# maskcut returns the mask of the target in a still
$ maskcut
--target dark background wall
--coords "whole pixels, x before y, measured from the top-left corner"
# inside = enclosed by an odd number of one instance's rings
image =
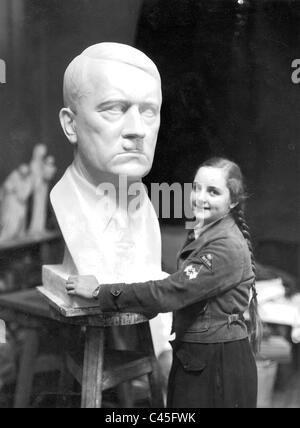
[[[176,182],[190,181],[197,167],[207,156],[224,155],[236,160],[241,166],[248,181],[248,216],[260,260],[277,265],[295,274],[299,273],[299,185],[300,87],[291,82],[291,64],[294,58],[300,58],[300,1],[276,1],[250,0],[240,4],[236,1],[212,0],[160,0],[144,5],[136,44],[151,55],[157,63],[162,74],[164,98],[163,118],[157,154],[157,160],[148,179],[153,182],[158,175],[163,181]]]
[[[151,56],[160,68],[163,82],[164,102],[161,127],[154,166],[146,182],[190,182],[199,163],[209,155],[226,155],[239,162],[247,178],[249,191],[248,216],[260,256],[264,261],[274,263],[296,274],[299,270],[299,138],[300,86],[291,82],[291,60],[300,57],[300,1],[246,0],[241,4],[233,0],[0,0],[0,57],[7,61],[7,83],[0,86],[0,137],[2,152],[0,159],[0,181],[20,163],[29,161],[33,146],[42,140],[56,158],[59,177],[70,162],[72,154],[58,123],[58,112],[62,102],[61,90],[63,73],[70,60],[88,45],[103,41],[117,41],[135,45]]]

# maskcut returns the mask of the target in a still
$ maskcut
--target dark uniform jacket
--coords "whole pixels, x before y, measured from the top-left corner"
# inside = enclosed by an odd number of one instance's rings
[[[243,339],[247,337],[247,328],[242,315],[248,307],[249,297],[249,292],[254,276],[251,265],[251,258],[247,243],[231,215],[229,215],[207,227],[196,240],[189,240],[179,254],[178,271],[163,280],[148,281],[144,283],[101,285],[99,296],[100,309],[104,311],[133,312],[149,315],[155,313],[174,311],[173,329],[176,334],[176,339],[184,342],[205,343],[215,343]]]

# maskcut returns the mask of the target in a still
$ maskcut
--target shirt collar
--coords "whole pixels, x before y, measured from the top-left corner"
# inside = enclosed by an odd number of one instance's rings
[[[222,224],[223,220],[230,219],[232,220],[232,217],[230,213],[229,213],[224,216],[218,219],[213,222],[206,225],[207,226],[200,227],[196,225],[194,229],[195,239],[197,239],[203,235],[207,231],[212,228],[216,225],[218,224]],[[226,222],[225,222],[226,224],[228,223]]]
[[[197,239],[192,240],[187,242],[183,248],[180,253],[180,257],[186,252],[190,252],[197,248],[201,247],[208,241],[213,237],[214,238],[220,234],[222,235],[223,231],[234,226],[235,221],[230,212],[229,214],[206,226],[201,232]]]

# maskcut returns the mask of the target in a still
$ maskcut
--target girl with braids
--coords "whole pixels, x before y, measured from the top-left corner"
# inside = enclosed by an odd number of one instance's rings
[[[195,229],[189,233],[188,238],[178,257],[178,271],[165,279],[133,284],[98,284],[94,276],[78,276],[69,278],[66,285],[67,292],[71,295],[98,299],[102,311],[134,312],[149,315],[155,313],[173,311],[173,330],[176,334],[176,339],[172,342],[173,352],[173,362],[169,380],[167,407],[174,408],[184,407],[189,408],[250,408],[256,407],[257,387],[257,373],[255,359],[249,341],[249,333],[243,315],[249,308],[252,324],[250,335],[255,348],[259,334],[255,285],[255,266],[249,231],[244,216],[245,189],[240,169],[234,162],[220,158],[213,158],[201,165],[196,173],[191,198],[192,207],[196,220]]]

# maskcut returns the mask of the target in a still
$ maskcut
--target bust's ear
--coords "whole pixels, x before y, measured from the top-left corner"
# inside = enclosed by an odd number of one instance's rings
[[[66,136],[71,144],[77,144],[77,135],[76,130],[75,115],[73,111],[69,108],[64,108],[60,110],[59,116],[61,125]]]

